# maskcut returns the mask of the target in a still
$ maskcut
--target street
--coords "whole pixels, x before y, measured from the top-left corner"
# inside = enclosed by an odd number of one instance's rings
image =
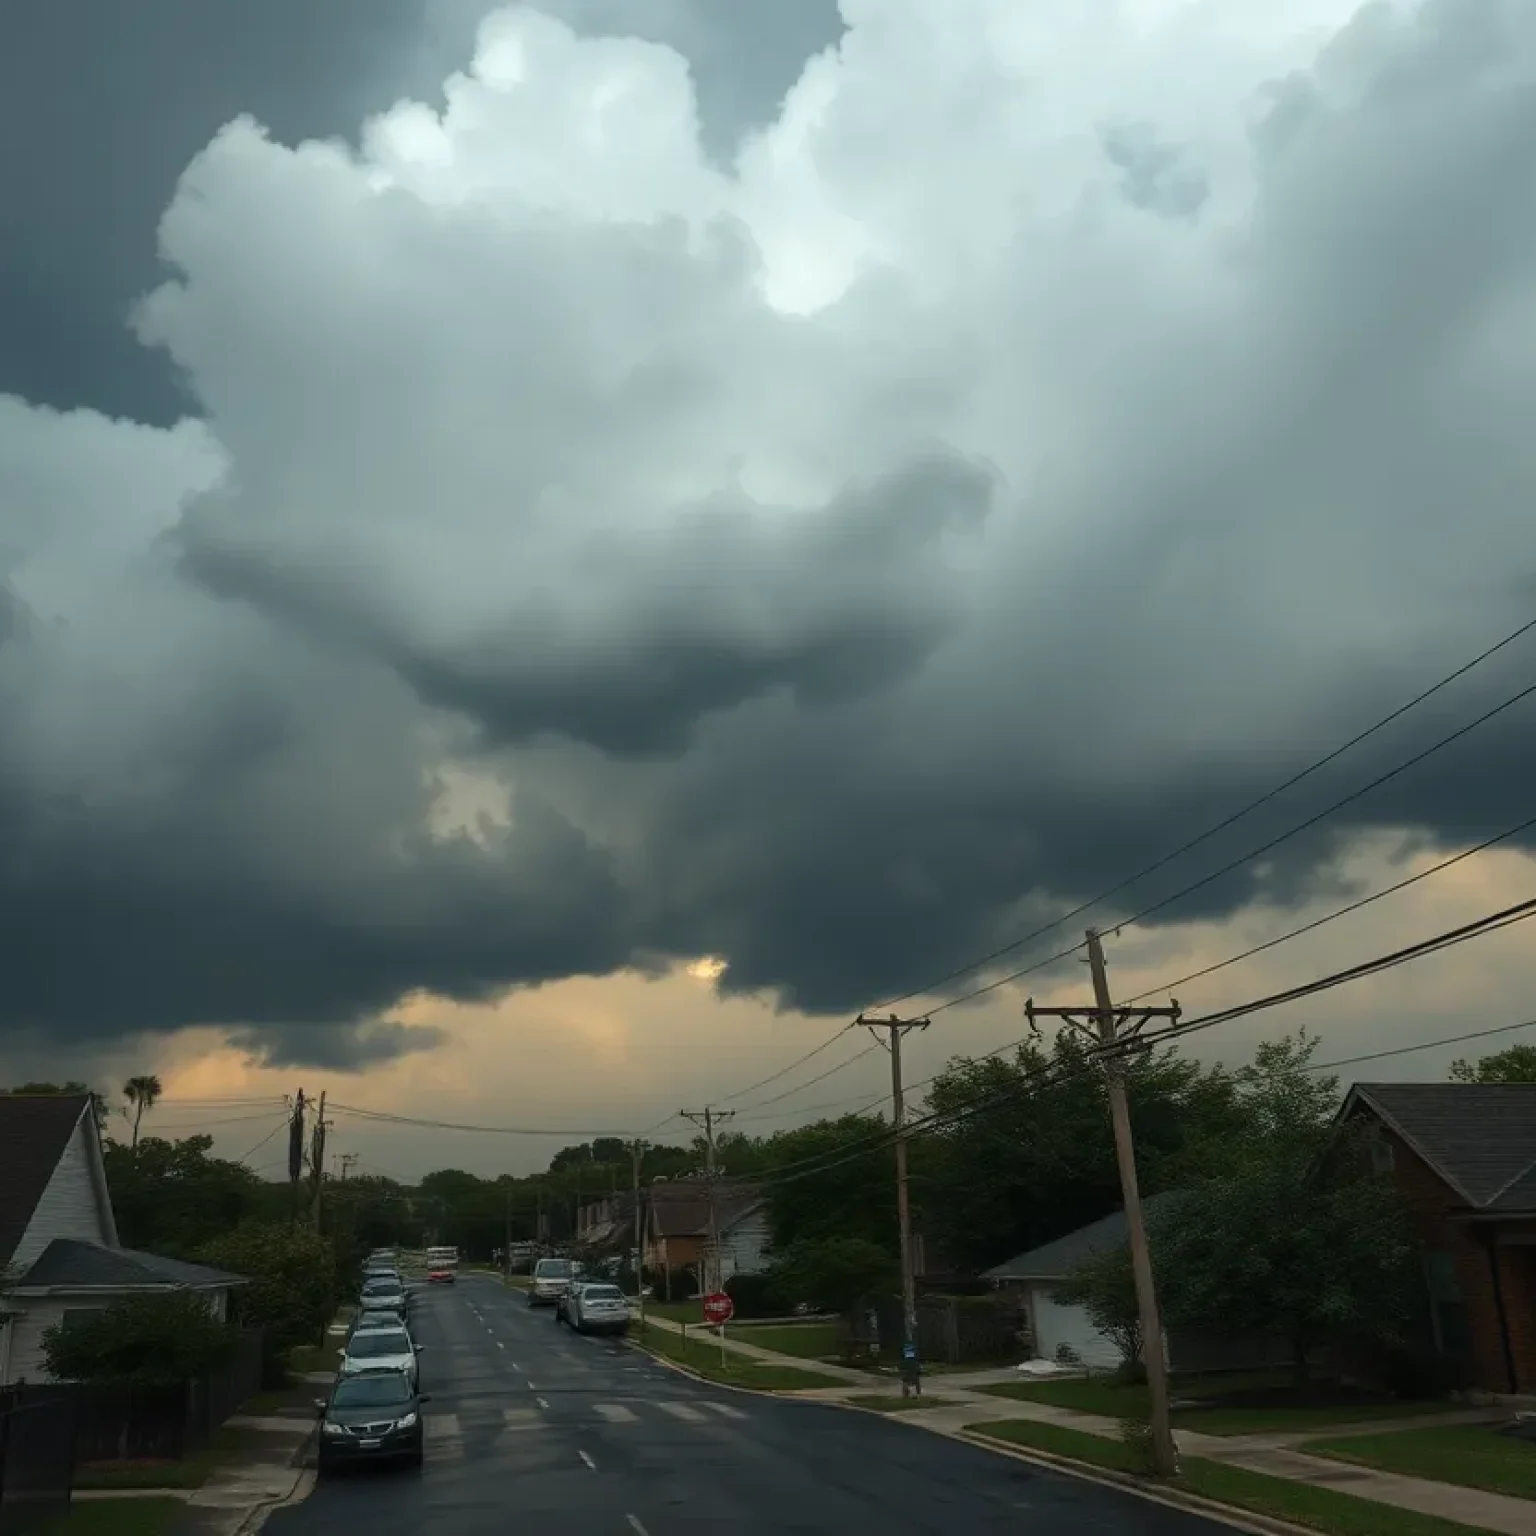
[[[370,1469],[322,1480],[303,1503],[274,1512],[265,1528],[273,1536],[322,1536],[365,1531],[371,1536],[502,1536],[510,1529],[538,1530],[540,1536],[653,1536],[881,1531],[887,1536],[952,1536],[952,1532],[1028,1532],[1032,1536],[1214,1536],[1231,1528],[1078,1479],[1047,1472],[895,1420],[824,1405],[739,1393],[690,1380],[617,1341],[579,1337],[488,1276],[463,1276],[456,1285],[422,1289],[413,1316],[428,1404],[426,1467],[420,1472]]]

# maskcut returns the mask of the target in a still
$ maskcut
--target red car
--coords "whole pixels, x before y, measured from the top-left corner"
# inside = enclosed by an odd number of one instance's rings
[[[445,1265],[429,1269],[427,1277],[429,1283],[454,1283],[456,1278],[456,1271],[451,1267]]]

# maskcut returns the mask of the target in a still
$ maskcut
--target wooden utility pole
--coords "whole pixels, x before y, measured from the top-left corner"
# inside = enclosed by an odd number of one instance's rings
[[[316,1232],[320,1231],[326,1136],[329,1126],[325,1116],[326,1104],[326,1091],[321,1092],[318,1115],[314,1126],[311,1156],[312,1197],[311,1204],[311,1221]]]
[[[288,1170],[290,1186],[290,1225],[296,1224],[298,1215],[299,1185],[303,1173],[305,1119],[306,1101],[304,1092],[301,1087],[296,1093],[290,1127]]]
[[[907,1371],[907,1362],[916,1360],[917,1327],[916,1282],[911,1228],[908,1177],[908,1147],[901,1061],[902,1038],[907,1031],[930,1027],[927,1019],[902,1020],[893,1014],[884,1020],[870,1019],[861,1014],[856,1022],[871,1031],[878,1041],[881,1031],[888,1032],[887,1048],[891,1059],[893,1125],[895,1132],[895,1155],[899,1241],[903,1312],[903,1396],[907,1396],[916,1373]]]
[[[709,1218],[709,1244],[705,1274],[700,1275],[701,1287],[706,1295],[714,1294],[723,1288],[718,1219],[717,1179],[715,1130],[719,1124],[734,1118],[736,1111],[722,1111],[706,1107],[699,1111],[681,1110],[680,1115],[703,1128],[705,1134],[706,1166]]]
[[[645,1332],[644,1231],[642,1219],[641,1190],[642,1161],[645,1149],[645,1142],[638,1138],[631,1144],[632,1166],[632,1198],[633,1202],[631,1225],[635,1247],[634,1271],[637,1290],[637,1306],[642,1339]]]
[[[1159,1476],[1171,1478],[1178,1474],[1177,1449],[1171,1426],[1166,1354],[1142,1206],[1125,1082],[1125,1059],[1151,1051],[1151,1044],[1137,1038],[1151,1019],[1178,1021],[1181,1012],[1175,1000],[1168,1007],[1116,1008],[1111,999],[1100,933],[1091,927],[1086,936],[1095,1000],[1092,1008],[1038,1008],[1032,998],[1026,1001],[1025,1012],[1032,1025],[1038,1017],[1057,1017],[1096,1044],[1096,1056],[1105,1071],[1138,1308],[1143,1356],[1150,1402],[1150,1427],[1154,1468]]]
[[[340,1180],[344,1183],[359,1160],[359,1153],[341,1153],[338,1158]]]

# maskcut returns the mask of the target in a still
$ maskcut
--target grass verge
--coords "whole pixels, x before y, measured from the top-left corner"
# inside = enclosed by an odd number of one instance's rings
[[[1280,1519],[1333,1536],[1489,1536],[1485,1529],[1199,1458],[1183,1458],[1180,1478],[1171,1486],[1243,1510]],[[1139,1470],[1134,1452],[1122,1442],[1045,1422],[1026,1420],[984,1423],[973,1426],[971,1433],[1100,1468],[1136,1476]]]
[[[631,1331],[630,1340],[647,1352],[682,1365],[711,1381],[761,1390],[796,1390],[828,1386],[827,1376],[786,1366],[782,1367],[727,1353],[723,1366],[719,1345],[712,1340],[688,1338],[664,1329],[647,1327],[642,1334],[638,1328]]]
[[[850,1404],[880,1412],[893,1413],[952,1406],[956,1400],[929,1396],[903,1398],[898,1395],[872,1394],[858,1394],[850,1396],[844,1400]]]
[[[1536,1445],[1475,1426],[1447,1426],[1438,1428],[1411,1429],[1370,1435],[1324,1438],[1302,1444],[1301,1451],[1376,1469],[1536,1500]]]
[[[264,1436],[261,1431],[225,1425],[216,1431],[208,1448],[180,1460],[149,1460],[105,1461],[83,1464],[76,1469],[74,1487],[83,1490],[193,1489],[201,1487],[213,1470],[224,1462],[263,1443]]]
[[[134,1499],[88,1501],[73,1505],[68,1512],[38,1528],[38,1536],[167,1536],[187,1506],[179,1499]]]
[[[1220,1436],[1312,1430],[1341,1425],[1404,1418],[1445,1411],[1446,1401],[1428,1399],[1295,1408],[1277,1407],[1255,1408],[1217,1406],[1174,1410],[1175,1424],[1193,1431]],[[1117,1419],[1148,1417],[1149,1404],[1145,1385],[1123,1385],[1106,1379],[1073,1379],[1057,1381],[997,1383],[977,1389],[986,1394],[1016,1400],[1040,1403],[1082,1413]],[[1174,1397],[1207,1394],[1217,1399],[1222,1391],[1239,1392],[1262,1382],[1249,1375],[1189,1379],[1173,1384]]]
[[[792,1357],[836,1361],[838,1356],[838,1335],[836,1323],[757,1325],[746,1323],[728,1325],[729,1334],[746,1343]]]

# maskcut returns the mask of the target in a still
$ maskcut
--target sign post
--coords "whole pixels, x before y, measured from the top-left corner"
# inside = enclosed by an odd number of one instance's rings
[[[703,1309],[705,1321],[717,1327],[720,1344],[721,1363],[722,1369],[726,1363],[725,1326],[734,1314],[734,1304],[732,1299],[724,1290],[706,1295],[703,1300]]]

